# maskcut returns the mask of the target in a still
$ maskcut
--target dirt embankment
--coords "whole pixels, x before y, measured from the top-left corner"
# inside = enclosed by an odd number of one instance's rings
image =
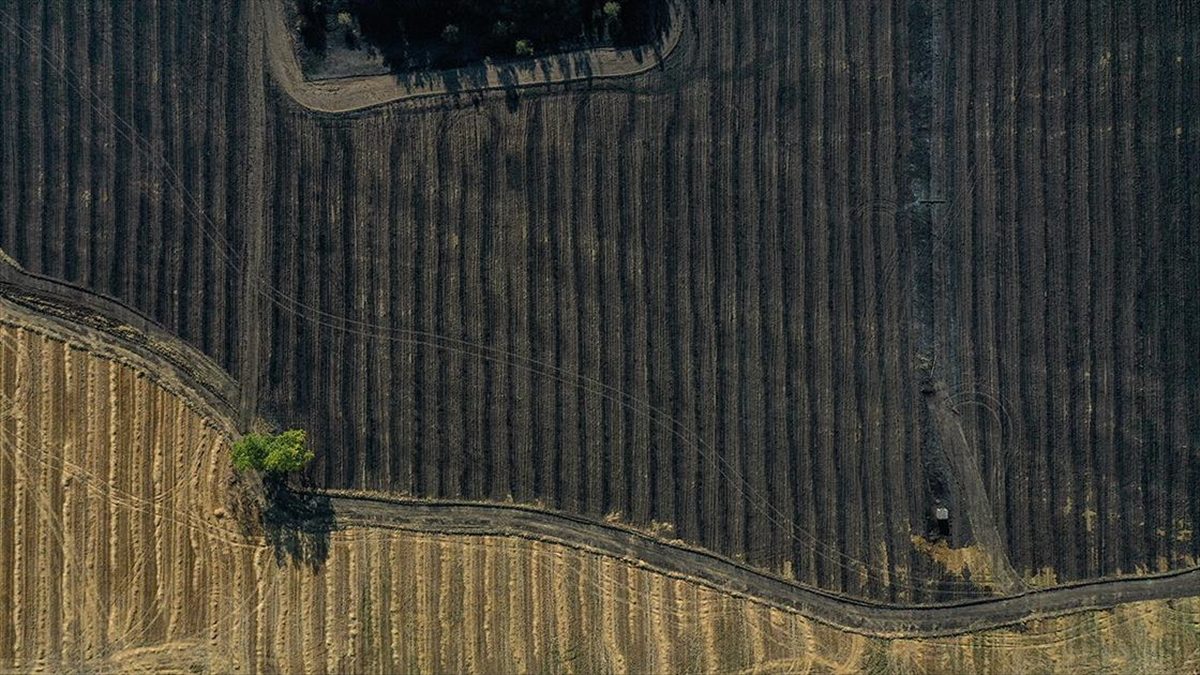
[[[199,399],[212,408],[212,419],[225,419],[237,409],[240,386],[229,374],[198,350],[162,329],[151,319],[135,309],[115,299],[78,286],[28,272],[0,250],[0,298],[16,306],[6,310],[10,314],[23,314],[39,324],[70,333],[77,340],[85,341],[94,352],[113,354],[112,346],[118,345],[152,367],[161,377],[170,379],[178,385],[191,387]]]

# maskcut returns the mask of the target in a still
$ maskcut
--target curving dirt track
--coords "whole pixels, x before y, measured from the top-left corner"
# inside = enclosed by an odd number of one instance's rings
[[[519,507],[493,504],[389,503],[367,498],[335,497],[326,557],[316,566],[277,561],[268,542],[246,535],[223,512],[228,484],[227,443],[233,424],[185,370],[145,351],[147,340],[130,327],[110,333],[65,317],[89,316],[97,310],[59,304],[51,314],[30,308],[28,289],[0,301],[0,449],[0,499],[12,518],[0,536],[0,669],[72,669],[117,673],[184,666],[191,671],[514,671],[603,666],[615,672],[846,669],[888,666],[914,672],[1057,665],[1067,671],[1100,652],[1150,670],[1187,670],[1200,648],[1200,604],[1145,600],[1195,594],[1197,572],[1063,588],[953,607],[885,607],[798,586],[693,547],[671,544],[621,527]],[[986,630],[1009,622],[1022,624],[1016,631]],[[1132,603],[1111,611],[1095,611],[1117,603]]]
[[[897,0],[881,2],[683,1],[687,28],[662,66],[629,78],[419,98],[336,115],[305,109],[270,72],[260,4],[211,0],[138,3],[1,0],[0,87],[0,246],[29,271],[116,298],[202,351],[235,378],[239,422],[258,416],[310,429],[321,454],[309,477],[320,486],[420,497],[530,502],[597,520],[609,515],[644,528],[666,523],[684,540],[823,590],[887,602],[924,603],[987,595],[987,589],[914,546],[932,501],[948,489],[938,479],[936,432],[919,390],[924,367],[946,383],[986,489],[953,512],[958,522],[990,521],[1018,576],[1082,580],[1193,566],[1199,551],[1200,354],[1185,341],[1200,330],[1197,162],[1200,15],[1190,3]]]
[[[729,593],[758,600],[851,632],[883,637],[931,637],[969,633],[1024,622],[1036,617],[1050,617],[1154,599],[1195,597],[1200,589],[1200,568],[1122,579],[1100,580],[1012,593],[999,597],[932,605],[890,605],[864,601],[772,577],[701,549],[667,542],[624,528],[529,508],[492,504],[440,502],[398,502],[362,496],[353,497],[333,495],[334,522],[340,527],[367,527],[453,534],[514,536],[547,541],[604,555]]]
[[[390,501],[379,497],[322,491],[332,497],[330,519],[308,522],[309,531],[396,530],[482,537],[515,537],[562,546],[606,557],[790,611],[851,632],[884,637],[930,637],[975,632],[1044,617],[1105,608],[1124,603],[1195,596],[1200,585],[1200,568],[1134,578],[1103,580],[1006,594],[1002,597],[928,605],[900,605],[866,601],[773,577],[705,550],[641,533],[622,526],[516,505],[454,502]],[[190,410],[200,411],[201,418],[225,437],[235,432],[231,412],[212,406],[207,383],[173,362],[148,353],[140,331],[100,312],[114,306],[64,286],[50,297],[56,283],[40,282],[45,295],[33,296],[30,289],[0,284],[3,315],[13,326],[38,326],[91,356],[101,356],[154,375],[154,384],[166,386]],[[222,504],[223,445],[214,445],[196,460],[206,470],[183,478],[206,490],[198,511],[224,540],[236,542],[244,538],[206,513]],[[34,373],[19,360],[7,366],[17,396],[30,394],[22,379]],[[119,467],[110,469],[111,480],[121,484],[127,479]],[[78,317],[103,316],[107,321],[81,322]],[[147,394],[125,395],[133,406]],[[149,499],[130,498],[141,503],[158,503],[162,494]],[[9,279],[28,275],[10,268]],[[177,424],[167,422],[161,429],[169,434]],[[107,333],[94,329],[96,322],[108,325]],[[90,475],[81,472],[77,477],[86,484]],[[187,457],[187,443],[179,454]],[[247,538],[247,545],[263,547]],[[81,305],[90,299],[92,308]],[[120,394],[111,405],[119,405]]]
[[[164,377],[175,373],[174,381],[187,380],[203,401],[212,419],[227,419],[236,414],[240,387],[227,373],[198,350],[167,332],[142,313],[117,300],[80,287],[31,273],[14,264],[0,250],[0,297],[42,317],[44,322],[71,325],[75,333],[87,335],[90,351],[102,353],[105,342],[117,343],[124,349],[139,355],[149,367],[159,371]]]

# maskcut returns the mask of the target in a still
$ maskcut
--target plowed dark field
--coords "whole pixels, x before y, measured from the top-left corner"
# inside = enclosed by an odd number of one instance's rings
[[[1186,3],[1096,1],[686,2],[683,38],[662,66],[638,76],[414,100],[333,116],[302,109],[269,75],[254,4],[213,0],[146,3],[0,0],[0,247],[31,272],[82,285],[142,311],[225,366],[242,385],[242,414],[309,429],[319,457],[308,478],[318,486],[426,496],[537,502],[573,513],[674,526],[673,535],[825,589],[879,599],[921,602],[985,593],[1009,564],[1020,582],[1048,570],[1059,582],[1195,565],[1200,540],[1200,348],[1200,11]],[[986,543],[990,575],[955,573],[914,546],[937,499],[951,507],[953,544]]]
[[[1200,342],[1200,93],[1197,8],[1186,3],[1050,3],[948,3],[933,42],[943,55],[941,94],[933,104],[932,190],[948,202],[935,207],[920,258],[932,262],[928,319],[941,376],[960,385],[964,432],[980,452],[994,507],[1016,568],[1056,570],[1060,579],[1085,578],[1142,568],[1160,569],[1197,555],[1194,524],[1200,521]]]

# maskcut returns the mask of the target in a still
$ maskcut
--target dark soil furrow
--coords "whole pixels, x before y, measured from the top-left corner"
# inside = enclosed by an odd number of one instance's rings
[[[22,50],[24,59],[20,66],[25,75],[19,82],[18,132],[22,149],[18,169],[21,175],[17,221],[27,226],[19,229],[13,245],[13,253],[29,270],[44,272],[43,247],[40,240],[31,234],[45,229],[44,213],[48,200],[41,198],[46,188],[42,181],[46,178],[45,155],[48,128],[53,122],[46,117],[51,107],[43,104],[44,82],[48,74],[47,59],[54,57],[48,46],[44,46],[43,8],[31,3],[22,3],[17,12]]]

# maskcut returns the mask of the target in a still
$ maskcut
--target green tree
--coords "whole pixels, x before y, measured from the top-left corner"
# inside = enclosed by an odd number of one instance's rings
[[[305,446],[306,433],[302,430],[292,428],[277,435],[250,433],[237,440],[232,449],[232,459],[234,467],[240,471],[254,470],[274,474],[288,473],[302,469],[315,457],[314,453]]]
[[[610,20],[614,20],[618,19],[621,11],[621,3],[611,0],[603,5],[603,12],[606,18]]]
[[[265,435],[252,433],[244,436],[235,442],[232,449],[232,457],[234,468],[240,471],[260,470],[269,451],[270,437]]]
[[[532,56],[534,53],[533,43],[527,39],[518,39],[515,44],[515,53],[519,56]]]

